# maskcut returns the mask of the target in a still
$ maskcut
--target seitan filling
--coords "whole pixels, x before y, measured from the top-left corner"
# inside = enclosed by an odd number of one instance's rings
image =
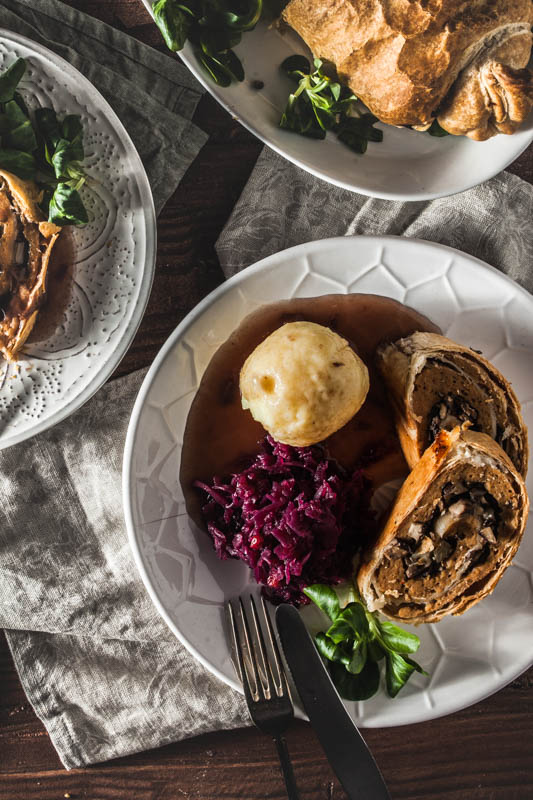
[[[11,357],[25,338],[34,320],[37,309],[44,300],[46,268],[49,252],[50,243],[40,231],[37,223],[28,221],[22,209],[18,208],[5,181],[0,178],[0,349],[6,357]]]
[[[449,602],[448,592],[454,587],[464,589],[490,572],[495,559],[504,548],[511,534],[516,501],[514,493],[506,477],[492,473],[481,465],[468,464],[461,467],[459,477],[436,482],[430,489],[431,498],[427,498],[423,509],[416,509],[400,527],[397,537],[388,546],[375,576],[375,586],[378,593],[384,597],[386,605],[394,609],[396,615],[402,616],[401,607],[405,606],[406,616],[411,616],[412,606],[422,606],[425,612],[436,610]]]
[[[472,430],[485,433],[498,442],[513,462],[517,463],[517,454],[520,447],[517,437],[513,433],[505,393],[491,380],[489,375],[466,357],[455,353],[453,363],[444,358],[429,358],[417,376],[413,390],[413,411],[419,421],[420,439],[424,450],[432,443],[440,430],[451,430],[458,424],[469,422]]]
[[[477,410],[464,399],[458,395],[448,394],[440,397],[429,412],[428,421],[428,445],[432,444],[441,430],[451,431],[453,428],[466,422],[470,423],[470,429],[476,431],[480,431],[479,425],[477,424],[479,415]]]

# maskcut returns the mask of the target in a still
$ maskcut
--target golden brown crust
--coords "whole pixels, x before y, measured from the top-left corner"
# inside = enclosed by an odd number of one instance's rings
[[[461,614],[491,592],[516,553],[525,528],[529,507],[529,501],[523,480],[508,457],[494,441],[484,434],[462,430],[458,427],[451,432],[441,431],[433,445],[427,449],[406,480],[399,492],[391,512],[377,541],[358,572],[357,581],[360,591],[370,610],[379,609],[391,619],[415,623],[434,622],[449,614]],[[440,483],[445,485],[454,480],[454,475],[462,466],[465,459],[477,465],[479,476],[484,475],[486,481],[505,482],[508,488],[507,504],[502,504],[502,516],[509,506],[509,521],[502,523],[498,541],[490,551],[488,560],[463,577],[459,576],[440,596],[431,590],[431,577],[426,584],[427,602],[420,597],[414,602],[404,573],[395,584],[389,582],[385,591],[379,581],[379,570],[385,562],[387,551],[398,542],[398,536],[412,528],[413,514],[423,514],[426,506],[429,510],[429,496]]]
[[[483,141],[498,133],[513,134],[529,115],[533,106],[533,74],[526,68],[530,58],[532,37],[529,31],[510,38],[502,44],[486,51],[467,68],[456,82],[441,108],[438,118],[440,125],[451,134],[464,134],[477,141]]]
[[[527,475],[528,455],[528,433],[521,414],[520,404],[510,384],[498,370],[480,354],[438,334],[420,332],[383,347],[378,353],[378,365],[387,386],[394,411],[398,433],[404,454],[410,467],[417,463],[428,444],[428,415],[437,397],[438,382],[443,374],[451,375],[456,384],[446,389],[463,398],[468,394],[468,383],[479,393],[469,393],[469,400],[479,414],[479,421],[484,432],[495,437],[500,436],[500,442],[523,476]],[[446,370],[447,366],[458,369],[452,373]]]
[[[283,11],[283,19],[298,32],[316,56],[331,61],[336,65],[339,76],[381,121],[394,125],[424,126],[430,124],[446,98],[446,109],[442,117],[444,126],[453,133],[464,133],[474,138],[487,137],[499,131],[512,132],[526,116],[530,107],[527,75],[513,73],[526,67],[532,43],[533,5],[530,0],[494,0],[490,3],[482,1],[432,0],[428,3],[413,0],[292,0]],[[505,111],[500,122],[492,121],[488,85]],[[473,64],[477,65],[467,81],[456,92],[454,85],[462,72]],[[512,48],[506,48],[506,42],[513,40]]]
[[[14,360],[30,334],[35,324],[39,308],[42,304],[46,293],[47,274],[52,250],[61,230],[58,226],[45,221],[37,203],[39,195],[37,187],[33,182],[23,181],[8,172],[0,171],[0,223],[3,227],[3,234],[0,246],[1,284],[0,288],[3,304],[3,318],[0,324],[0,353],[8,360]],[[25,251],[24,261],[19,262],[18,247]]]

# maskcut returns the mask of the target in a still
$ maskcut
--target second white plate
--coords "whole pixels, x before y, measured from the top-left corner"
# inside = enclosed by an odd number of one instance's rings
[[[294,53],[311,56],[300,38],[289,29],[282,35],[277,28],[262,21],[254,30],[245,34],[236,49],[245,69],[246,81],[224,88],[216,86],[201,68],[189,44],[180,52],[180,56],[201,84],[235,117],[248,129],[274,150],[303,169],[335,185],[370,196],[403,201],[426,200],[457,193],[488,180],[513,162],[533,140],[533,114],[522,130],[511,136],[499,135],[482,144],[463,137],[436,138],[424,133],[383,125],[384,139],[382,143],[370,143],[366,154],[361,156],[352,152],[330,134],[324,141],[313,140],[278,128],[281,114],[294,85],[279,69],[282,60]],[[259,91],[252,87],[255,80],[260,80],[265,86]],[[156,0],[142,0],[149,11]]]
[[[127,132],[113,110],[92,84],[71,65],[51,51],[24,37],[6,30],[0,30],[0,67],[2,71],[20,57],[27,59],[27,69],[19,88],[29,108],[52,107],[59,115],[78,114],[83,121],[85,157],[83,166],[88,178],[80,193],[90,215],[88,225],[68,228],[73,246],[72,281],[64,309],[51,330],[41,339],[36,336],[26,343],[18,363],[0,362],[0,449],[19,442],[47,429],[78,409],[111,375],[129,346],[141,321],[150,291],[155,266],[156,220],[150,185],[141,160]]]

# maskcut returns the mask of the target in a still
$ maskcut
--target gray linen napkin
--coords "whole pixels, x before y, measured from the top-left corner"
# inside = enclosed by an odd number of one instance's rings
[[[121,473],[123,446],[132,406],[145,370],[109,383],[79,411],[53,429],[24,443],[0,452],[0,495],[3,505],[3,523],[0,529],[0,626],[11,628],[6,633],[24,689],[37,714],[44,723],[65,767],[72,768],[154,747],[215,729],[219,730],[248,724],[248,716],[241,696],[217,680],[186,651],[160,619],[135,568],[124,525],[121,495]]]
[[[4,627],[23,686],[35,710],[44,723],[65,766],[71,768],[149,748],[216,728],[235,727],[249,722],[242,699],[206,672],[172,636],[154,609],[137,574],[127,542],[122,513],[121,488],[122,449],[132,406],[144,371],[107,384],[83,409],[49,432],[0,453],[0,493],[3,515],[0,531],[0,627]],[[0,27],[21,33],[59,53],[85,74],[110,102],[132,136],[148,172],[157,210],[161,209],[207,137],[190,120],[203,90],[180,63],[55,0],[4,0],[0,12]]]
[[[533,186],[508,173],[502,173],[485,183],[461,194],[436,200],[411,203],[394,202],[370,198],[331,186],[294,166],[269,149],[264,149],[246,186],[216,246],[221,265],[226,277],[232,276],[248,265],[282,249],[308,241],[337,236],[362,234],[379,235],[392,234],[424,239],[451,246],[473,255],[501,270],[533,293]]]

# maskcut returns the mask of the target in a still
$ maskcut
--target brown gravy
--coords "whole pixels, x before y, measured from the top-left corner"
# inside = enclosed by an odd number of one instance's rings
[[[375,486],[407,474],[407,469],[396,433],[392,412],[387,399],[384,383],[374,363],[375,350],[381,342],[392,341],[418,331],[441,332],[429,319],[403,304],[382,296],[363,294],[347,294],[288,300],[263,306],[248,316],[213,356],[203,376],[189,413],[184,434],[180,479],[189,514],[200,524],[201,496],[191,485],[195,479],[209,481],[214,475],[225,476],[242,467],[247,460],[258,452],[258,443],[265,435],[265,431],[241,405],[239,389],[239,372],[246,358],[265,337],[286,322],[305,320],[328,326],[347,339],[367,365],[370,375],[370,389],[363,407],[346,425],[325,441],[330,454],[347,468],[351,468],[369,456],[377,456],[367,471]]]
[[[51,254],[47,272],[47,286],[44,302],[39,311],[35,325],[29,337],[28,342],[41,342],[51,337],[62,322],[71,294],[73,279],[74,255],[74,247],[71,233],[67,227],[62,232],[55,244]]]

